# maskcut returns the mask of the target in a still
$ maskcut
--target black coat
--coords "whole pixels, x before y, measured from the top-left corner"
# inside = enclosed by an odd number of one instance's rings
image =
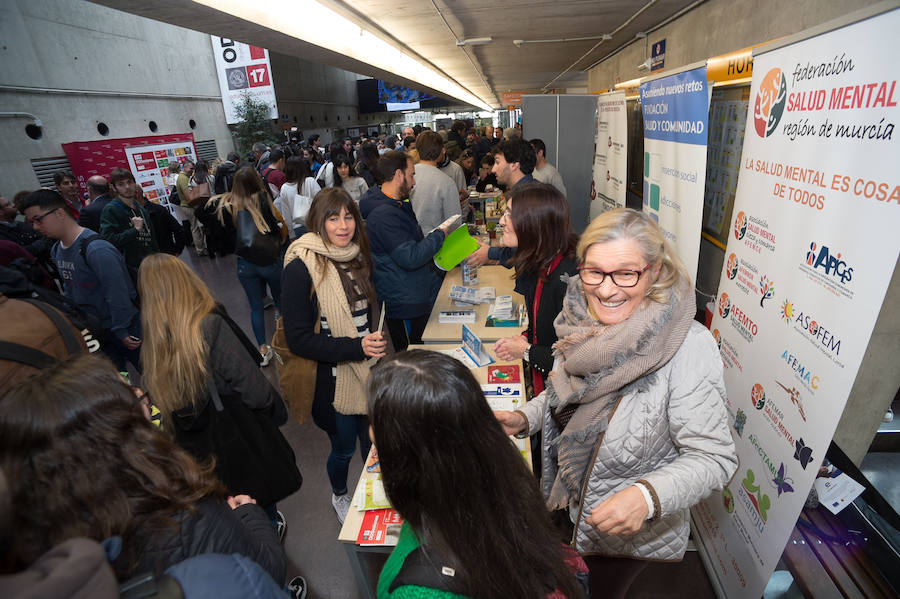
[[[120,577],[152,572],[159,575],[169,567],[191,557],[206,553],[232,554],[237,553],[254,560],[279,584],[284,584],[286,572],[286,557],[272,522],[261,508],[253,504],[245,504],[233,510],[221,499],[208,498],[199,504],[194,511],[177,512],[174,517],[176,525],[162,529],[149,530],[139,526],[133,539],[125,541],[134,543],[134,562],[127,562],[128,550],[113,565]]]
[[[186,244],[186,236],[184,228],[172,215],[168,208],[154,202],[148,201],[143,205],[150,217],[155,238],[160,251],[177,256],[181,254]]]
[[[538,279],[534,274],[524,273],[516,279],[515,291],[524,296],[529,318],[529,325],[525,332],[526,338],[532,345],[529,355],[530,365],[546,377],[553,367],[552,345],[558,340],[553,323],[560,311],[567,291],[567,276],[575,276],[578,263],[575,258],[564,258],[550,274],[544,284],[538,314],[533,315],[533,305]],[[539,343],[535,343],[535,331]]]

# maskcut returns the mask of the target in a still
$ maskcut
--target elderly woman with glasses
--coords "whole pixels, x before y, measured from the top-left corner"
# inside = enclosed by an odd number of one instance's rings
[[[588,227],[577,245],[578,275],[570,278],[562,309],[554,323],[559,340],[554,346],[555,364],[544,393],[517,412],[495,412],[507,433],[522,436],[543,430],[543,490],[549,509],[565,510],[574,528],[571,538],[591,570],[592,596],[622,597],[649,561],[681,561],[689,538],[689,508],[714,490],[722,489],[737,468],[737,458],[728,425],[722,363],[715,340],[703,326],[694,321],[695,301],[690,277],[655,222],[642,212],[622,208],[599,215]]]

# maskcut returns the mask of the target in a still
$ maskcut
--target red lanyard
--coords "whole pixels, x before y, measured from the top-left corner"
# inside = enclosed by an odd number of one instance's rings
[[[551,272],[557,268],[562,259],[562,255],[557,255],[548,267],[544,277],[539,277],[536,287],[533,304],[532,319],[530,325],[532,332],[532,337],[531,344],[538,344],[536,322],[541,298],[545,281],[549,277]],[[535,396],[541,393],[544,389],[544,376],[534,368],[532,368],[532,377]]]

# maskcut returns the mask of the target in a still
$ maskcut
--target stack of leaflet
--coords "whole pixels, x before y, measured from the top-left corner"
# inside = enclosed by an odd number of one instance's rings
[[[450,291],[450,299],[456,302],[456,306],[466,307],[478,304],[486,304],[491,302],[496,296],[496,291],[494,287],[484,287],[480,288],[468,287],[460,285],[453,285]]]
[[[513,303],[511,294],[506,296],[498,296],[490,309],[486,322],[486,326],[501,327],[513,327],[519,325],[519,312],[516,305]]]

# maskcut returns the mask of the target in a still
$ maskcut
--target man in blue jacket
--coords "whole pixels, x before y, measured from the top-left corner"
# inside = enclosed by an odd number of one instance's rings
[[[433,259],[449,232],[448,225],[444,224],[426,235],[422,232],[408,198],[416,182],[413,160],[403,152],[392,150],[384,154],[376,164],[375,175],[381,185],[372,187],[360,200],[361,213],[366,220],[366,226],[375,265],[374,281],[379,299],[385,303],[387,325],[396,350],[403,351],[411,344],[419,344],[442,281]]]
[[[57,191],[41,189],[28,195],[23,202],[22,211],[37,232],[58,241],[50,252],[63,281],[65,295],[98,320],[107,336],[101,342],[101,348],[113,361],[120,371],[125,371],[127,360],[139,371],[139,350],[141,343],[140,315],[135,305],[136,293],[121,253],[109,242],[99,237],[97,233],[78,224],[67,208],[67,203]]]

